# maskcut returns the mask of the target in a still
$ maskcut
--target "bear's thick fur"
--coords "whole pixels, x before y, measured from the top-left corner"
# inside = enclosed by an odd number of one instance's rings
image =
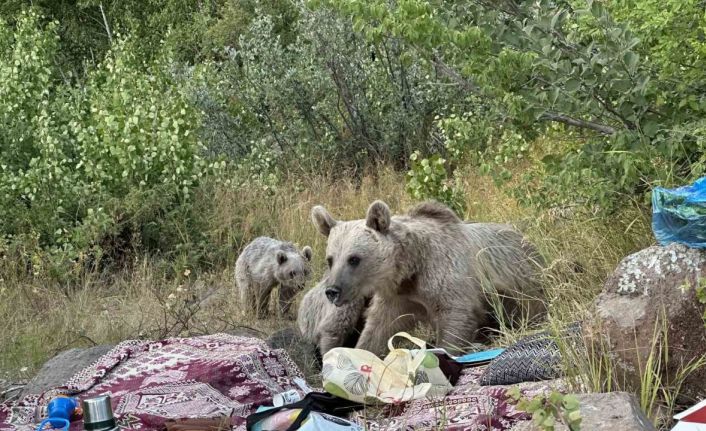
[[[294,298],[304,287],[311,275],[310,262],[313,253],[309,246],[304,247],[301,251],[291,243],[277,240],[267,237],[258,237],[246,246],[236,261],[235,270],[235,279],[239,294],[241,307],[245,310],[254,305],[259,319],[267,314],[271,292],[279,283],[279,306],[283,315],[287,314]]]
[[[364,298],[359,298],[339,307],[334,306],[326,297],[324,284],[320,282],[306,293],[299,304],[297,323],[300,331],[304,339],[316,345],[321,355],[336,347],[355,347],[364,325],[364,311],[369,302]]]
[[[523,236],[509,225],[486,223],[463,223],[450,208],[436,202],[425,202],[411,209],[406,215],[392,217],[389,207],[384,202],[376,201],[369,206],[365,220],[337,221],[321,205],[312,208],[312,220],[320,232],[327,237],[327,260],[329,267],[322,281],[329,301],[339,307],[373,296],[372,303],[367,313],[365,326],[356,347],[380,354],[385,354],[387,341],[395,332],[411,330],[418,321],[428,322],[435,328],[437,345],[451,352],[460,352],[466,344],[475,340],[479,330],[492,318],[513,322],[520,315],[526,319],[538,318],[545,313],[544,295],[540,280],[543,261],[533,245],[524,240]]]

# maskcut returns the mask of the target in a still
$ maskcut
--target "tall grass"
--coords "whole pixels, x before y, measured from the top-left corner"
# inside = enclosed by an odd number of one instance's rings
[[[341,219],[363,218],[369,204],[377,198],[386,201],[396,213],[403,212],[413,203],[404,192],[404,175],[381,166],[376,172],[363,175],[361,182],[345,179],[332,180],[328,175],[289,179],[273,192],[255,188],[245,189],[229,185],[205,186],[197,198],[197,204],[203,213],[205,237],[218,253],[205,265],[192,269],[179,254],[168,256],[133,256],[130,265],[115,272],[82,274],[69,286],[55,284],[47,275],[25,275],[7,255],[0,263],[0,323],[0,371],[16,376],[33,373],[44,361],[59,351],[70,347],[117,342],[129,338],[151,338],[234,330],[244,326],[267,333],[291,323],[284,320],[244,321],[234,299],[233,266],[239,250],[257,235],[266,235],[313,247],[314,282],[324,270],[325,238],[316,231],[309,219],[310,208],[317,204],[324,204],[334,216]],[[577,213],[567,218],[553,217],[550,212],[537,212],[520,206],[488,180],[469,170],[465,173],[463,186],[468,209],[465,218],[480,221],[509,222],[519,227],[535,242],[548,262],[547,276],[549,311],[555,321],[568,322],[576,320],[590,305],[605,279],[623,256],[651,244],[648,218],[635,207],[609,218],[598,218]],[[506,343],[518,337],[519,332],[503,333]]]

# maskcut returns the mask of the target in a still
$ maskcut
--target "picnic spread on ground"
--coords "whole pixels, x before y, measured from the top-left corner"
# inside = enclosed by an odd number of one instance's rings
[[[168,430],[206,430],[229,429],[235,430],[340,429],[363,429],[374,430],[431,429],[443,417],[448,430],[508,430],[519,422],[531,420],[531,416],[514,408],[504,387],[480,385],[486,366],[464,366],[444,353],[436,351],[396,349],[393,353],[400,360],[400,369],[410,366],[417,370],[411,385],[405,379],[401,384],[409,389],[430,386],[429,374],[438,385],[434,394],[412,390],[400,400],[378,399],[379,411],[374,414],[362,404],[343,398],[362,391],[375,393],[374,385],[342,375],[341,392],[334,395],[319,389],[311,389],[304,382],[302,373],[284,350],[270,348],[261,339],[223,334],[187,338],[173,338],[157,341],[123,341],[92,365],[77,374],[64,385],[39,395],[31,395],[17,401],[0,404],[0,430],[30,431],[36,429],[49,402],[63,396],[83,400],[108,395],[117,429]],[[290,420],[277,428],[248,425],[257,414],[266,419],[275,415],[262,414],[268,409],[289,412]],[[372,371],[349,357],[347,361],[340,355],[336,359],[338,371],[353,371],[352,366],[372,376]],[[88,429],[79,409],[70,418],[70,430]],[[289,403],[272,408],[273,397],[290,391]],[[338,381],[329,370],[329,380],[324,379],[324,384]],[[290,428],[302,411],[307,411],[294,428]],[[502,356],[502,349],[491,354],[496,360]],[[544,390],[534,388],[531,396]]]

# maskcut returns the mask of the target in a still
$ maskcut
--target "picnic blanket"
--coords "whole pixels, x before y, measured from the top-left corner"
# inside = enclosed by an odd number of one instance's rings
[[[509,401],[507,393],[508,387],[502,386],[481,386],[481,378],[485,367],[465,368],[455,386],[443,399],[424,399],[412,401],[398,406],[392,406],[376,415],[366,411],[355,413],[355,421],[369,431],[393,430],[398,431],[413,431],[442,429],[446,431],[500,431],[511,430],[520,423],[530,421],[532,415],[518,410]],[[562,381],[549,381],[547,382],[526,382],[518,385],[521,392],[528,397],[549,393],[552,389],[566,390]]]
[[[77,374],[64,386],[37,396],[32,395],[16,402],[0,404],[0,430],[29,431],[34,429],[36,409],[58,394],[74,395],[83,399],[105,394],[111,394],[113,408],[120,430],[162,430],[167,420],[191,417],[206,418],[231,415],[232,431],[244,431],[246,417],[262,405],[270,405],[274,394],[298,388],[293,379],[304,377],[286,352],[278,349],[270,349],[264,341],[254,338],[218,334],[191,338],[172,338],[160,341],[126,341],[118,345],[92,365]],[[375,413],[368,409],[354,414],[353,419],[370,430],[438,430],[441,423],[446,431],[477,430],[509,430],[519,422],[530,420],[530,415],[516,410],[508,400],[505,387],[479,385],[483,367],[465,369],[454,389],[444,398],[435,400],[423,399],[389,407]],[[519,388],[532,396],[549,389],[547,382]],[[81,418],[71,423],[71,431],[83,430]]]
[[[77,395],[82,399],[105,394],[111,394],[114,413],[121,429],[162,430],[166,420],[188,417],[213,417],[232,414],[233,430],[245,430],[245,418],[260,405],[270,403],[274,394],[298,388],[293,382],[293,378],[304,377],[285,351],[269,348],[263,340],[222,334],[188,338],[172,338],[157,342],[141,341],[126,341],[119,344],[95,363],[72,378],[65,386],[39,396],[29,396],[13,404],[0,404],[0,430],[33,431],[36,407],[44,404],[57,394]],[[71,423],[71,431],[83,430],[81,419]]]

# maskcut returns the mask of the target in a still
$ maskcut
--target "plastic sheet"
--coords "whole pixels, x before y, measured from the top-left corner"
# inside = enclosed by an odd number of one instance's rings
[[[689,185],[673,189],[657,187],[653,190],[652,199],[653,213],[652,226],[655,237],[662,246],[671,243],[681,243],[693,248],[706,248],[706,176]]]

